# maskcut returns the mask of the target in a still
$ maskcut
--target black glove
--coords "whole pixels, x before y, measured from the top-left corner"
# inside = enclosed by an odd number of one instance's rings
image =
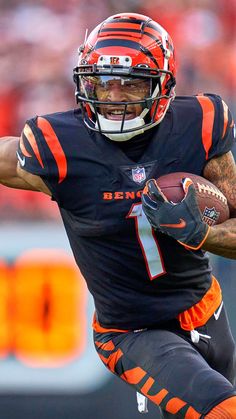
[[[197,250],[202,246],[208,235],[210,227],[202,221],[202,215],[198,206],[197,202],[195,189],[192,181],[188,178],[181,179],[185,195],[182,201],[176,204],[169,202],[156,183],[155,179],[151,179],[147,182],[142,195],[142,204],[145,215],[153,228],[176,239],[179,243],[190,249]]]

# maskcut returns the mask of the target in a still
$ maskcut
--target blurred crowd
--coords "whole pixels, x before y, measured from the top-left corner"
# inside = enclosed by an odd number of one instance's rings
[[[213,92],[221,95],[236,115],[236,0],[121,0],[117,1],[113,0],[0,0],[0,33],[1,37],[0,52],[0,136],[9,135],[19,135],[26,119],[35,115],[65,110],[75,106],[72,69],[76,64],[78,46],[83,42],[86,29],[90,30],[108,16],[120,12],[132,11],[150,16],[164,26],[171,35],[176,48],[177,64],[177,94],[194,94],[200,92]],[[20,218],[57,219],[59,214],[52,202],[39,194],[28,192],[17,192],[1,187],[0,210],[1,219],[12,217]],[[15,212],[13,202],[17,203]]]

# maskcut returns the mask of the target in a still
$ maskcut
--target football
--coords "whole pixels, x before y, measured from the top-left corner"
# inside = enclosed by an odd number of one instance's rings
[[[187,177],[192,180],[196,191],[197,201],[203,217],[204,222],[211,226],[215,224],[219,224],[225,221],[229,218],[229,209],[226,198],[224,195],[216,186],[206,179],[197,175],[185,172],[176,172],[162,176],[157,179],[157,183],[161,190],[170,202],[177,203],[181,201],[184,197],[184,193],[181,181],[182,179]]]

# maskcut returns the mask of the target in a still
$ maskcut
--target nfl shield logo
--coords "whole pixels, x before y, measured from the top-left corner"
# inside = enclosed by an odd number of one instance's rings
[[[204,222],[211,226],[215,224],[217,221],[219,217],[220,213],[216,211],[215,207],[210,208],[206,207],[205,208],[202,214],[202,218]]]
[[[134,169],[132,169],[132,178],[134,182],[138,183],[142,183],[146,178],[145,168],[143,167],[137,167]]]

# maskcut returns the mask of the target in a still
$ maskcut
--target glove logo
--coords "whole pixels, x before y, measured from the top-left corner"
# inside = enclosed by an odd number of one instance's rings
[[[180,228],[181,229],[186,227],[186,223],[184,219],[180,218],[179,223],[173,224],[160,224],[160,227],[178,228]]]

